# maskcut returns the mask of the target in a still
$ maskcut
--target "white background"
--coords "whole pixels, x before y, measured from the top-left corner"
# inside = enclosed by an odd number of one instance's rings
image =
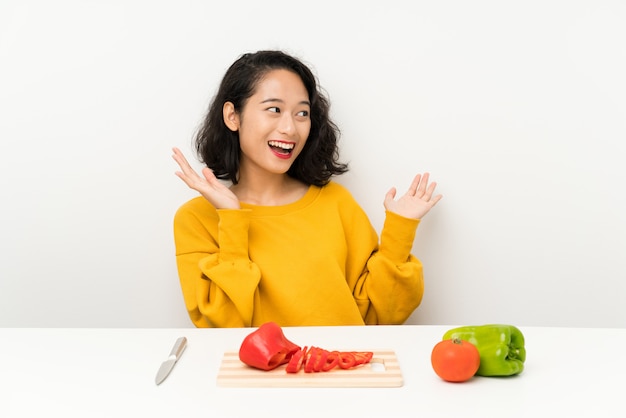
[[[527,326],[626,327],[626,265],[626,201],[623,184],[626,174],[626,3],[618,0],[464,1],[272,1],[70,1],[0,0],[0,327],[189,327],[175,267],[171,220],[177,207],[195,195],[176,176],[170,148],[177,145],[192,159],[192,137],[225,70],[243,52],[280,47],[309,63],[332,99],[332,113],[342,130],[342,157],[351,164],[351,172],[336,179],[350,188],[379,232],[383,221],[382,197],[391,185],[404,191],[415,173],[430,171],[445,199],[421,223],[413,251],[424,263],[426,282],[424,301],[408,322],[415,324],[464,324],[498,322]]]

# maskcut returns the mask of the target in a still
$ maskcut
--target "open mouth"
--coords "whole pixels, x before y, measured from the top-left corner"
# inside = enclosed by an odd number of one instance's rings
[[[295,147],[295,143],[286,142],[278,141],[269,141],[268,144],[273,152],[281,156],[290,156],[293,151]]]

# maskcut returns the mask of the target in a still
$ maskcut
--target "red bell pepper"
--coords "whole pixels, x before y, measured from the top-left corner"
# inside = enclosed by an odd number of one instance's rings
[[[322,367],[321,371],[326,372],[331,370],[339,365],[340,355],[341,354],[337,351],[333,351],[329,352],[325,363]]]
[[[303,369],[305,373],[327,372],[335,368],[348,369],[370,362],[373,356],[373,352],[341,351],[329,351],[319,347],[311,346],[302,348],[286,338],[280,326],[273,322],[267,322],[246,337],[242,343],[239,352],[239,359],[248,366],[264,370],[272,370],[283,364],[287,364],[285,372],[296,373]]]
[[[370,362],[373,356],[373,352],[351,352],[329,351],[315,346],[305,347],[297,351],[291,358],[286,368],[286,372],[291,373],[296,373],[303,369],[305,373],[327,372],[337,367],[344,369],[349,369]]]
[[[373,352],[361,352],[351,351],[353,352],[349,352],[355,357],[355,366],[361,365],[362,364],[369,363],[373,357]]]
[[[293,354],[286,367],[286,372],[291,373],[297,373],[301,369],[304,362],[307,351],[307,346],[299,350]]]
[[[327,359],[330,353],[330,352],[324,349],[319,349],[319,355],[317,360],[315,363],[313,368],[315,372],[318,372],[323,371],[324,368],[327,363]]]
[[[310,373],[315,371],[315,367],[317,363],[320,356],[321,352],[317,347],[310,347],[307,353],[305,354],[304,369],[305,373]]]
[[[244,339],[239,350],[239,357],[241,361],[249,366],[264,370],[271,370],[283,364],[288,363],[294,354],[300,350],[300,347],[287,339],[279,325],[273,322],[266,322]]]
[[[340,352],[339,355],[339,367],[343,369],[348,369],[354,367],[356,364],[356,359],[354,355],[350,352]]]

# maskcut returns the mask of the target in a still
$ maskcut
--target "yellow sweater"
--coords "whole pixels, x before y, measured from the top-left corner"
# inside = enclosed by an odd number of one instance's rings
[[[423,291],[423,275],[421,262],[410,254],[419,220],[408,219],[387,211],[379,245],[377,235],[365,213],[345,188],[337,183],[331,182],[323,188],[311,186],[303,198],[291,204],[280,206],[257,206],[245,204],[238,210],[217,210],[203,197],[195,198],[182,205],[174,217],[174,232],[177,264],[183,296],[192,322],[198,327],[241,327],[258,326],[267,321],[276,321],[280,326],[390,324],[402,324],[421,302]]]

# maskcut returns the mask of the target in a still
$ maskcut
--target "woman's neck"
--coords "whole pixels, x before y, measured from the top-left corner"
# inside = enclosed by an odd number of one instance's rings
[[[258,177],[247,177],[241,178],[237,184],[230,187],[231,191],[236,195],[240,202],[261,206],[279,206],[292,203],[302,198],[306,193],[308,189],[307,185],[284,174],[285,175],[277,175]]]

